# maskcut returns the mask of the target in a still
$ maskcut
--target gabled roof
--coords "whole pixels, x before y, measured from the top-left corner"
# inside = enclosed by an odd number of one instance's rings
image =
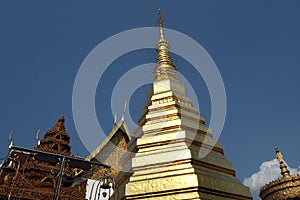
[[[127,143],[131,140],[131,137],[130,132],[124,120],[122,119],[119,123],[115,125],[110,133],[102,143],[86,158],[86,160],[90,160],[94,159],[97,155],[101,153],[108,144],[118,132],[118,130],[121,130],[123,134],[123,135],[128,142]]]

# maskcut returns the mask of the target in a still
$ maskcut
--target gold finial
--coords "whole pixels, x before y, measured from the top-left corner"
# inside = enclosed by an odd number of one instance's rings
[[[164,23],[163,18],[161,11],[161,9],[158,9],[158,22],[161,28],[162,26],[163,28],[163,21]]]
[[[283,157],[281,153],[278,148],[278,147],[275,146],[274,148],[275,150],[277,159],[279,162],[282,176],[285,177],[290,177],[290,172],[287,168],[286,164],[284,162]]]
[[[158,13],[158,21],[160,33],[160,38],[158,42],[155,47],[158,53],[156,62],[157,64],[155,78],[155,80],[159,80],[167,78],[171,76],[175,78],[177,78],[176,71],[176,67],[173,65],[169,50],[170,48],[170,44],[165,40],[164,35],[163,27],[164,21],[163,19],[161,10],[159,8]]]
[[[65,123],[63,122],[65,122],[65,118],[64,115],[61,115],[58,120],[57,122]]]
[[[163,28],[164,21],[161,10],[159,8],[158,11],[158,22],[160,29],[160,41],[165,41],[164,37],[164,33]]]

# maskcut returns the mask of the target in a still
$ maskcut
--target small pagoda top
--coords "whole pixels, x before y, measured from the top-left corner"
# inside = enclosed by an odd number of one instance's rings
[[[70,149],[71,151],[71,147],[69,143],[70,141],[70,136],[67,132],[64,125],[65,119],[63,115],[58,119],[58,120],[55,126],[50,130],[48,130],[42,139],[39,143],[35,148],[35,150],[38,150],[48,152],[65,155],[70,156],[71,154]]]
[[[278,179],[267,184],[261,188],[259,196],[260,196],[262,200],[293,200],[300,199],[300,177],[297,173],[297,175],[291,175],[289,170],[288,169],[286,164],[283,159],[283,157],[281,153],[278,148],[279,147],[275,147],[276,156],[278,161],[280,165],[281,173],[282,177]]]

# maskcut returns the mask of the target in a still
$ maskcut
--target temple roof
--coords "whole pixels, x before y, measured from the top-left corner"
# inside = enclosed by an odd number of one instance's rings
[[[124,138],[125,137],[126,140],[129,141],[131,140],[131,137],[130,132],[124,120],[122,120],[117,124],[115,125],[110,133],[102,143],[85,159],[87,160],[91,160],[95,158],[97,159],[97,155],[100,154],[113,138],[117,134],[120,129]]]
[[[103,142],[86,158],[86,160],[93,161],[97,161],[111,166],[111,169],[107,170],[94,165],[91,170],[81,175],[90,179],[98,179],[104,176],[110,176],[116,178],[122,168],[124,162],[122,159],[123,155],[128,152],[128,144],[131,139],[131,136],[127,126],[124,120],[124,116],[119,123],[114,122],[114,125],[112,130]],[[78,173],[82,173],[82,171]]]
[[[0,199],[6,199],[9,195],[11,199],[25,199],[29,200],[44,199],[53,199],[54,193],[56,187],[58,174],[60,167],[56,159],[53,163],[49,157],[42,157],[48,160],[38,159],[36,154],[16,150],[12,149],[3,163],[3,169],[0,170]],[[66,132],[64,124],[64,116],[61,116],[54,127],[50,130],[48,130],[44,136],[35,148],[36,150],[69,156],[72,156],[70,152],[70,135]],[[62,182],[59,194],[59,199],[68,199],[81,200],[85,199],[86,194],[86,182],[76,175],[74,168],[67,164],[64,168],[64,174],[62,177]]]

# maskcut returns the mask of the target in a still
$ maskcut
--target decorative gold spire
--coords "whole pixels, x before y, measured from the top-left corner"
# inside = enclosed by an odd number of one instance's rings
[[[286,164],[284,162],[283,157],[281,153],[278,148],[279,147],[274,147],[276,154],[277,159],[279,162],[282,176],[285,177],[290,177],[290,172],[287,168]]]
[[[261,188],[259,195],[260,196],[262,200],[275,200],[273,199],[279,200],[296,199],[300,199],[300,176],[298,175],[290,175],[290,173],[283,159],[283,157],[277,147],[274,147],[276,154],[276,155],[278,162],[279,160],[282,177],[276,180],[274,180],[270,182]]]
[[[163,24],[164,22],[162,14],[160,8],[158,11],[158,23],[160,27],[160,40],[164,40]]]
[[[161,10],[159,8],[158,13],[158,22],[160,29],[160,38],[158,42],[155,47],[158,53],[156,63],[157,63],[156,72],[156,78],[154,79],[158,80],[170,77],[170,76],[174,76],[172,77],[177,78],[176,71],[176,67],[173,65],[171,57],[169,52],[170,48],[170,45],[166,40],[164,36],[163,26],[164,22],[164,21]]]

